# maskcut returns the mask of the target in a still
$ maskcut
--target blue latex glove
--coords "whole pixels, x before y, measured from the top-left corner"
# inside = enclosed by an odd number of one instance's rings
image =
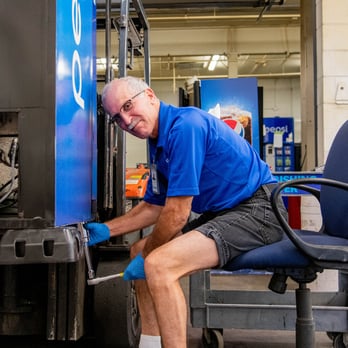
[[[146,279],[146,277],[144,269],[144,259],[140,253],[129,263],[129,264],[125,270],[124,272],[123,279],[126,280],[131,280]]]
[[[90,222],[85,224],[84,227],[89,233],[89,239],[88,246],[92,246],[98,243],[108,240],[110,237],[110,231],[108,227],[108,226],[103,223]]]

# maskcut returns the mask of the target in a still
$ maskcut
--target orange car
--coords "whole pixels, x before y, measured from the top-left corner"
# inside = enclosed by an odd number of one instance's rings
[[[150,172],[149,167],[145,164],[138,164],[136,168],[126,168],[126,184],[125,182],[126,190],[125,195],[127,199],[141,199],[144,197]]]

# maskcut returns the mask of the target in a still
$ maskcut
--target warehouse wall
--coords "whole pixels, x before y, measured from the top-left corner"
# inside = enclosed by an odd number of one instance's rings
[[[348,119],[348,41],[345,39],[348,35],[348,2],[345,0],[318,0],[317,3],[317,52],[317,83],[318,87],[317,94],[318,101],[317,105],[318,121],[318,139],[320,139],[318,146],[318,156],[321,162],[324,163],[333,139],[338,129],[342,123]]]

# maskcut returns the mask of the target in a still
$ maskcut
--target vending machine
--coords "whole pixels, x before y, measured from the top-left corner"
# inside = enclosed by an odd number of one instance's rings
[[[195,94],[195,105],[217,117],[227,124],[250,143],[256,151],[260,153],[261,145],[260,127],[262,116],[262,107],[260,107],[260,94],[256,78],[225,78],[221,79],[217,79],[201,80],[196,83]]]

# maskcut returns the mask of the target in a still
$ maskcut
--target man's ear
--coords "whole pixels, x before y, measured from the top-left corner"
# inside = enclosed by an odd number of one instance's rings
[[[154,91],[150,88],[147,88],[145,91],[146,95],[150,98],[150,100],[152,103],[157,100],[157,98]]]

